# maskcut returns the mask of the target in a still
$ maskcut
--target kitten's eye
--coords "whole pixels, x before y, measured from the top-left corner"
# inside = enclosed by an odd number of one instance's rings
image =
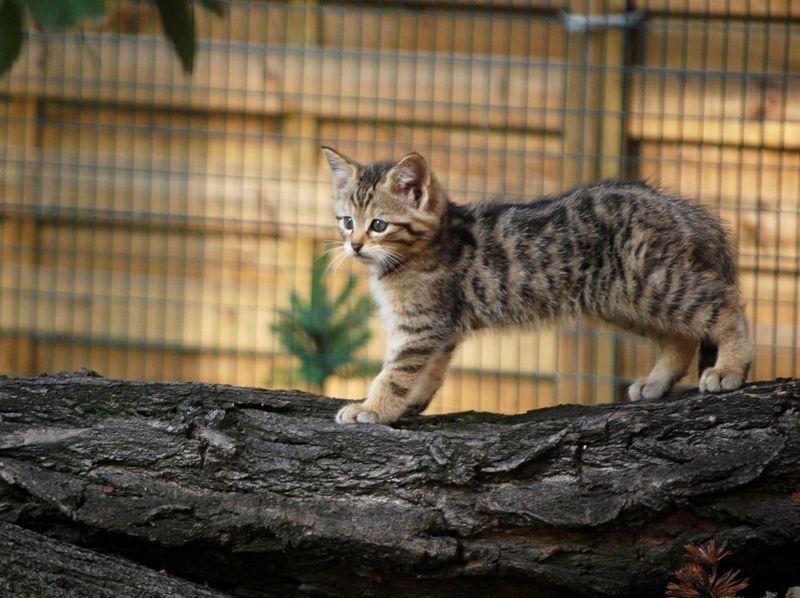
[[[354,226],[354,223],[352,217],[347,216],[342,218],[342,225],[345,230],[352,230]]]
[[[375,232],[380,233],[385,231],[388,225],[386,221],[379,219],[374,219],[369,227]]]

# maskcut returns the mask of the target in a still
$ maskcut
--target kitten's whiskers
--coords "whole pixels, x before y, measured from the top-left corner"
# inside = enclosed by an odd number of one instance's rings
[[[396,250],[386,247],[380,247],[380,252],[379,261],[385,272],[387,273],[401,265],[405,260],[405,256]]]
[[[344,243],[340,243],[337,247],[334,247],[324,252],[325,254],[332,253],[340,249],[339,253],[336,253],[326,269],[326,273],[332,274],[337,270],[346,259],[347,255],[344,250]]]

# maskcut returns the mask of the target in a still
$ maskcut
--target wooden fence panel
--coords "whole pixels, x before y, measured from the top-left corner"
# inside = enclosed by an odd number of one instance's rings
[[[276,384],[292,364],[270,331],[277,310],[286,307],[290,290],[307,293],[313,256],[332,237],[329,171],[317,148],[325,142],[363,161],[395,157],[414,149],[423,152],[455,200],[554,193],[574,183],[620,174],[627,146],[640,175],[718,210],[739,238],[742,286],[758,347],[756,378],[798,371],[800,228],[800,89],[792,75],[800,59],[798,8],[788,1],[711,0],[701,3],[636,0],[631,7],[648,9],[635,66],[626,65],[622,31],[568,34],[558,20],[558,9],[602,16],[628,5],[598,0],[470,1],[433,4],[416,11],[401,3],[354,7],[329,3],[232,3],[225,19],[197,10],[200,45],[194,76],[187,78],[162,35],[152,6],[129,2],[114,4],[108,24],[88,27],[84,38],[32,31],[22,59],[0,83],[0,180],[3,262],[0,277],[0,365],[10,371],[91,367],[116,376],[196,378],[242,384]],[[653,365],[653,345],[581,323],[577,332],[517,330],[477,336],[463,344],[432,412],[471,408],[512,412],[563,401],[608,399]],[[364,395],[369,379],[332,379],[326,391],[354,398]],[[375,319],[372,339],[361,355],[378,364],[387,338]],[[358,272],[362,292],[365,271],[346,265],[329,278],[338,289],[349,272]]]
[[[634,0],[634,7],[657,13],[661,12],[679,15],[704,16],[709,15],[717,16],[784,19],[800,17],[800,7],[795,0],[769,0],[765,1],[753,0],[704,0],[700,3],[696,0]]]
[[[367,49],[379,49],[416,52],[451,53],[482,57],[489,55],[519,57],[538,57],[544,61],[563,58],[564,42],[564,31],[555,18],[531,20],[510,16],[503,18],[488,13],[474,12],[456,12],[439,9],[421,12],[413,12],[408,10],[366,7],[358,12],[333,9],[323,10],[321,21],[321,45],[332,48],[345,48],[356,51]]]
[[[800,112],[796,101],[800,96],[800,88],[771,89],[765,82],[754,77],[742,78],[701,73],[687,74],[643,71],[635,74],[632,82],[628,134],[635,139],[757,147],[795,150],[800,148]]]
[[[644,178],[655,181],[672,191],[707,205],[719,213],[737,240],[741,267],[796,272],[800,267],[800,158],[800,152],[707,145],[645,142],[641,146],[641,171]]]
[[[109,102],[201,110],[274,114],[293,112],[325,117],[430,122],[446,125],[509,127],[527,129],[554,130],[559,127],[558,109],[564,68],[556,62],[548,62],[439,53],[366,51],[354,54],[285,46],[218,46],[201,44],[192,78],[182,73],[167,42],[157,37],[95,34],[78,43],[71,35],[31,35],[22,56],[6,81],[0,81],[0,93],[97,102]]]
[[[258,249],[277,263],[260,269],[251,281],[239,280],[232,272],[223,277],[196,275],[178,272],[158,273],[159,267],[139,273],[117,255],[113,269],[102,269],[102,240],[88,232],[70,234],[64,230],[57,236],[46,230],[42,235],[45,246],[37,248],[37,261],[33,263],[5,261],[0,278],[0,321],[19,330],[39,334],[71,335],[77,337],[94,336],[107,342],[174,346],[176,350],[214,349],[272,352],[278,350],[270,328],[279,310],[288,306],[288,289],[297,288],[304,294],[310,283],[308,268],[298,268],[297,264],[312,264],[312,243],[305,239],[262,240]],[[182,262],[187,248],[178,243],[179,238],[150,240],[143,261],[149,265],[161,260]],[[152,249],[169,247],[180,255],[177,259],[154,254]],[[115,242],[124,242],[124,231],[117,231]],[[90,245],[90,256],[78,248],[85,244]],[[205,245],[199,249],[203,254],[212,248]],[[243,268],[240,263],[231,269]]]
[[[413,150],[422,152],[442,183],[456,201],[479,199],[497,195],[530,196],[555,192],[560,189],[561,141],[558,136],[514,131],[492,131],[438,127],[409,127],[396,123],[357,123],[324,120],[320,125],[320,136],[324,143],[334,144],[337,149],[354,158],[366,162],[373,160],[398,159]],[[329,168],[320,156],[320,178],[329,178]]]

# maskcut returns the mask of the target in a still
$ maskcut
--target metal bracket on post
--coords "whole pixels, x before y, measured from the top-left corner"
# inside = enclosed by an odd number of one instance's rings
[[[644,20],[646,15],[644,10],[635,10],[612,14],[595,14],[587,15],[570,13],[561,9],[559,12],[559,18],[564,25],[567,32],[571,33],[586,32],[592,30],[614,28],[627,29],[637,27],[640,22]]]

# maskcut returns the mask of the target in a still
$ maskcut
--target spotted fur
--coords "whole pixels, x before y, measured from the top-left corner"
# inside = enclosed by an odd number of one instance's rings
[[[450,201],[422,156],[413,152],[399,161],[362,165],[329,148],[322,148],[334,174],[334,205],[345,253],[371,266],[370,285],[389,330],[390,343],[382,371],[371,384],[366,401],[345,406],[337,416],[337,422],[393,422],[403,415],[423,411],[440,386],[453,351],[466,334],[480,328],[527,324],[586,313],[657,341],[663,349],[651,373],[628,388],[630,399],[657,398],[667,393],[685,373],[700,341],[706,338],[719,346],[717,362],[701,374],[700,387],[705,393],[732,390],[742,385],[754,353],[740,301],[732,248],[720,223],[700,206],[666,194],[643,183],[606,182],[526,203],[487,202],[461,206]]]

